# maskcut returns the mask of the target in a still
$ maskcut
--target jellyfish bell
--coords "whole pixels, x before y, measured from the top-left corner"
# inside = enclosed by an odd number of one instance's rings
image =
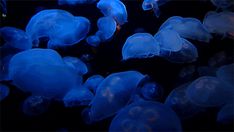
[[[5,84],[0,84],[0,101],[1,101],[6,98],[9,94],[10,91],[8,86],[4,85]]]
[[[216,8],[226,9],[234,5],[233,1],[231,0],[210,0],[214,6],[218,7]]]
[[[104,77],[100,75],[94,75],[90,77],[85,81],[84,86],[86,87],[94,93],[96,93],[96,90],[99,85],[104,79]]]
[[[75,71],[80,75],[84,75],[84,74],[88,73],[88,69],[85,63],[78,58],[69,56],[65,56],[67,57],[63,57],[63,60],[67,66]]]
[[[153,10],[156,17],[159,17],[160,15],[160,11],[159,6],[163,5],[164,4],[170,0],[144,0],[142,4],[142,9],[145,11],[149,10]]]

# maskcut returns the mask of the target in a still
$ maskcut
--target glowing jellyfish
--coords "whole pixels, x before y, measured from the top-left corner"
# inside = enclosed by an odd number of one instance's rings
[[[129,105],[121,110],[114,118],[111,123],[109,130],[111,132],[117,132],[124,131],[122,132],[139,131],[145,131],[149,132],[158,131],[169,131],[178,132],[182,131],[180,120],[177,116],[175,112],[167,106],[157,102],[145,101],[140,101],[142,102],[137,102]]]
[[[71,107],[82,106],[89,105],[89,104],[93,98],[94,96],[92,92],[88,89],[85,87],[80,87],[78,88],[74,88],[69,91],[64,97],[63,100],[65,107]]]
[[[123,60],[131,59],[136,58],[150,58],[156,56],[158,56],[160,51],[159,43],[157,42],[151,34],[145,33],[137,33],[133,35],[129,37],[128,37],[122,49],[122,54]]]
[[[153,10],[156,17],[159,17],[160,15],[160,11],[159,6],[163,5],[164,4],[168,1],[170,0],[144,0],[142,4],[142,9],[145,11],[149,10]]]
[[[99,121],[103,119],[107,118],[113,115],[126,105],[130,99],[133,92],[136,88],[141,79],[144,77],[142,74],[136,71],[128,71],[124,72],[114,73],[105,78],[98,87],[96,91],[96,94],[94,98],[91,103],[91,107],[89,111],[87,113],[86,120],[90,120],[92,122]]]
[[[32,48],[32,43],[30,38],[23,30],[12,27],[4,27],[0,28],[0,33],[1,37],[5,40],[6,43],[4,44],[9,45],[14,48],[22,50],[26,50]]]
[[[104,77],[100,75],[94,75],[90,77],[85,81],[84,86],[86,87],[94,93],[96,93],[96,90],[99,85],[104,79]]]
[[[110,39],[111,39],[114,34],[116,30],[117,25],[115,21],[112,17],[102,17],[100,18],[99,18],[97,23],[98,29],[98,30],[95,35],[87,37],[86,41],[87,41],[88,44],[95,47],[99,46],[100,42],[104,42]]]
[[[219,112],[218,113],[217,118],[217,122],[221,124],[228,125],[228,124],[232,125],[234,121],[234,105],[232,104],[228,104],[224,106],[223,106]]]
[[[169,18],[161,25],[161,26],[159,30],[166,29],[170,29],[175,31],[178,32],[179,35],[184,38],[195,40],[206,42],[209,42],[212,37],[211,35],[199,20],[195,18],[183,18],[179,16],[174,16]]]
[[[219,8],[224,9],[228,8],[232,6],[233,6],[234,2],[233,4],[233,0],[211,0],[212,4]]]
[[[122,25],[127,22],[127,11],[125,5],[119,0],[100,0],[97,4],[97,8],[99,8],[104,15],[105,16],[109,16],[113,18],[119,25]]]
[[[195,104],[206,107],[220,106],[233,101],[233,99],[234,89],[228,87],[217,78],[215,77],[208,76],[205,76],[201,77],[192,82],[188,87],[186,92],[186,96],[190,99],[189,100]]]
[[[231,64],[227,65],[225,65],[223,66],[218,69],[216,73],[218,79],[219,79],[223,82],[228,86],[231,88],[233,88],[234,86],[234,63]]]
[[[2,14],[1,15],[2,17],[6,17],[7,11],[7,5],[6,0],[0,0],[0,5],[1,9],[0,7]]]
[[[165,101],[165,105],[170,106],[177,114],[180,118],[181,119],[187,119],[193,117],[203,111],[205,109],[191,102],[188,98],[186,94],[187,87],[189,86],[190,82],[181,85],[171,91],[169,95],[167,97]]]
[[[41,38],[45,38],[45,37],[49,38],[48,45],[49,48],[53,48],[56,47],[73,45],[79,42],[84,39],[89,31],[90,25],[90,23],[88,19],[84,17],[76,17],[64,10],[56,9],[48,9],[50,10],[45,10],[41,11],[32,17],[28,24],[26,28],[26,33],[29,34],[32,39],[35,46],[39,46],[39,39]]]
[[[50,104],[50,100],[42,96],[31,96],[27,98],[24,102],[22,108],[22,110],[25,115],[32,116],[37,116],[42,114],[46,112],[49,108]]]
[[[84,75],[84,74],[88,73],[88,69],[85,63],[78,58],[74,57],[66,56],[67,57],[63,57],[63,61],[64,61],[66,65],[75,71],[80,75]]]
[[[8,86],[4,85],[5,84],[0,84],[0,101],[1,101],[6,98],[9,94],[10,90],[9,90]]]
[[[71,5],[84,4],[90,4],[95,2],[98,0],[58,0],[58,4],[61,5],[65,5],[66,4]]]
[[[234,38],[234,29],[233,25],[234,21],[234,13],[226,11],[218,13],[213,11],[211,11],[207,13],[203,21],[204,26],[205,26],[210,33],[214,33],[219,34],[225,36],[231,36],[229,37]]]

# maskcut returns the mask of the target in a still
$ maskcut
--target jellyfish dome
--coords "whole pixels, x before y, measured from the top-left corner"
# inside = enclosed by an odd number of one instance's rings
[[[80,75],[84,75],[84,74],[88,73],[88,69],[85,63],[78,58],[74,57],[66,56],[67,57],[63,57],[63,61],[64,61],[66,65],[75,71]]]
[[[211,35],[199,20],[195,18],[185,18],[178,16],[174,16],[169,18],[161,25],[159,30],[166,29],[170,29],[175,31],[178,32],[179,35],[184,38],[189,39],[205,42],[207,42],[208,43],[212,37]]]
[[[233,6],[234,2],[233,4],[233,0],[211,0],[212,4],[219,8],[223,9],[230,8],[228,7]]]
[[[8,86],[4,85],[5,84],[0,84],[0,101],[1,101],[6,98],[9,94],[10,90],[9,90]]]
[[[159,5],[160,6],[164,4],[170,0],[144,0],[142,4],[142,9],[145,11],[149,10],[153,10],[156,17],[159,17],[160,13]]]
[[[233,113],[234,109],[234,104],[228,104],[224,106],[223,106],[218,113],[217,118],[217,122],[221,124],[227,125],[230,124],[232,125],[234,121],[234,111]]]
[[[231,64],[222,66],[216,71],[216,75],[218,79],[220,79],[222,81],[231,88],[233,88],[234,86],[234,63]]]
[[[104,15],[105,16],[109,16],[113,18],[119,25],[122,25],[127,22],[127,17],[128,17],[126,8],[124,4],[119,0],[100,0],[97,4],[97,8],[101,10],[101,11]]]
[[[104,79],[104,77],[100,75],[94,75],[90,77],[85,81],[84,86],[86,87],[94,93],[96,93],[96,90],[99,85]]]
[[[144,75],[136,71],[126,71],[124,72],[114,73],[106,77],[97,88],[95,97],[94,98],[91,103],[91,107],[89,112],[88,113],[88,117],[91,121],[92,122],[99,121],[103,119],[107,118],[113,115],[126,105],[130,99],[133,92],[137,87],[137,86],[141,79],[143,79]]]
[[[216,77],[208,76],[205,76],[201,77],[192,82],[188,87],[186,92],[186,96],[188,97],[191,102],[200,106],[209,107],[213,107],[220,106],[233,101],[233,99],[234,89],[232,89],[228,87],[217,78]]]
[[[61,5],[66,5],[64,4],[71,5],[84,4],[90,4],[95,2],[98,0],[58,0],[58,4]]]
[[[136,58],[142,59],[143,58],[149,58],[160,55],[159,54],[160,50],[159,44],[151,34],[145,33],[137,33],[133,35],[129,37],[128,37],[122,49],[122,54],[123,60],[131,59]]]
[[[32,48],[32,44],[31,39],[23,30],[12,27],[4,27],[0,28],[0,36],[5,40],[5,44],[8,45],[9,45],[14,48],[21,50],[25,50],[30,49]]]
[[[26,32],[32,39],[34,45],[37,46],[39,45],[39,39],[44,37],[49,38],[48,45],[49,48],[53,48],[58,46],[66,46],[73,45],[79,42],[84,39],[89,31],[90,25],[90,23],[88,19],[84,17],[76,17],[64,10],[56,9],[50,9],[48,10],[44,10],[39,12],[31,18],[26,28]]]
[[[177,116],[175,112],[167,106],[157,102],[146,101],[142,101],[140,102],[132,103],[124,108],[116,115],[112,121],[110,126],[109,129],[110,132],[116,132],[125,131],[123,132],[132,131],[149,131],[147,132],[154,131],[169,131],[178,132],[182,131],[180,120]]]

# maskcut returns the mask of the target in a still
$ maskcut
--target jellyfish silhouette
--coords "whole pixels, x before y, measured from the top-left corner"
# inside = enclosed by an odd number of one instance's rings
[[[182,131],[180,120],[174,111],[165,105],[157,102],[146,101],[142,101],[140,102],[132,103],[124,108],[116,115],[112,121],[110,126],[109,129],[110,132],[117,132],[124,131],[122,132],[135,131],[149,131],[147,132],[154,131],[173,131],[175,132]]]
[[[136,58],[140,59],[145,58],[149,58],[154,57],[159,55],[160,49],[159,44],[154,38],[151,34],[145,33],[137,33],[133,35],[129,37],[128,37],[122,49],[122,54],[123,60],[131,59]]]
[[[1,37],[5,40],[5,45],[9,45],[14,48],[21,50],[25,50],[30,49],[32,48],[32,44],[31,39],[23,30],[12,27],[4,27],[0,28],[0,33]]]
[[[77,43],[84,39],[89,31],[90,25],[90,23],[88,19],[84,17],[76,17],[64,10],[56,9],[50,9],[48,10],[44,10],[39,12],[31,18],[26,28],[26,33],[29,34],[33,41],[34,46],[38,46],[39,44],[39,39],[42,38],[49,38],[48,44],[47,47],[50,48],[67,46],[76,44]]]
[[[218,78],[210,76],[204,76],[202,77],[201,77],[192,82],[188,87],[186,92],[186,96],[188,97],[191,102],[200,106],[208,107],[212,107],[221,106],[225,104],[233,101],[233,97],[234,91],[233,89],[226,86],[221,82]]]
[[[231,88],[233,88],[234,86],[234,63],[231,64],[222,66],[217,70],[216,74],[217,78],[221,80],[223,82],[228,86]]]
[[[10,90],[9,90],[8,86],[4,85],[5,84],[0,84],[0,101],[1,101],[6,98],[9,94]]]
[[[163,5],[164,4],[170,0],[144,0],[142,4],[142,9],[145,11],[149,10],[153,10],[156,17],[159,17],[160,15],[160,11],[159,6]]]
[[[104,16],[109,16],[113,18],[119,25],[122,25],[127,22],[127,17],[128,17],[126,8],[124,4],[119,0],[100,0],[97,4],[97,8],[100,9]]]
[[[161,26],[159,30],[166,29],[170,29],[176,31],[181,37],[185,38],[199,41],[206,42],[208,43],[212,37],[211,35],[199,20],[195,18],[185,18],[178,16],[175,16],[168,18]]]
[[[228,124],[232,125],[234,121],[234,112],[233,114],[234,109],[234,105],[232,104],[228,104],[224,106],[223,106],[218,113],[217,118],[217,122],[224,125],[228,125]]]
[[[233,6],[234,2],[233,4],[233,0],[211,0],[212,4],[216,6],[217,8],[226,9],[232,6]]]
[[[84,86],[86,87],[94,93],[96,93],[96,90],[99,85],[104,79],[104,77],[100,75],[94,75],[90,77],[85,81]]]
[[[89,105],[89,104],[93,98],[94,96],[93,94],[88,88],[84,87],[78,87],[80,88],[74,88],[72,89],[64,96],[63,100],[65,107],[73,107],[82,106]]]
[[[113,18],[108,16],[109,17],[103,17],[99,18],[97,22],[98,30],[95,35],[87,37],[86,41],[87,41],[88,44],[92,46],[97,47],[99,46],[100,42],[104,42],[110,39],[111,39],[111,38],[114,34],[116,30],[117,25],[114,19]]]
[[[7,5],[6,0],[0,0],[0,5],[1,9],[0,7],[1,11],[1,15],[2,17],[6,17],[7,11]]]
[[[207,29],[210,33],[215,33],[221,35],[223,35],[225,37],[229,37],[234,38],[234,29],[233,25],[234,21],[234,14],[233,12],[225,11],[217,13],[218,12],[210,11],[205,16],[204,21],[203,19],[203,24]]]
[[[58,4],[61,5],[67,5],[65,4],[70,5],[84,4],[90,4],[95,2],[98,0],[58,0]]]
[[[46,112],[49,108],[50,104],[50,100],[42,96],[29,96],[23,103],[22,110],[25,115],[30,116],[38,116]]]
[[[142,74],[136,71],[124,71],[126,72],[113,73],[105,78],[98,87],[96,91],[96,96],[95,94],[94,98],[91,103],[91,107],[86,114],[86,120],[90,120],[92,122],[99,121],[103,119],[107,118],[113,115],[126,105],[130,99],[133,92],[136,88],[141,79],[144,77]]]
[[[80,75],[84,75],[84,74],[88,73],[88,69],[85,63],[83,62],[78,58],[74,57],[66,56],[67,57],[63,57],[63,61],[64,61],[66,65],[75,71]]]

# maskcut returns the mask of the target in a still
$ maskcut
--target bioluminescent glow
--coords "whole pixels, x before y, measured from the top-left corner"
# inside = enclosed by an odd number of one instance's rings
[[[84,86],[86,87],[94,93],[96,93],[96,90],[99,85],[104,79],[104,77],[100,75],[94,75],[90,77],[85,81]]]
[[[144,0],[142,4],[142,9],[145,11],[149,10],[153,10],[156,17],[159,17],[160,15],[160,11],[159,6],[163,5],[164,4],[170,0]]]
[[[85,63],[78,58],[69,56],[65,56],[67,57],[63,57],[63,60],[67,66],[75,71],[80,75],[84,75],[84,74],[88,73],[88,69]]]
[[[4,85],[5,84],[0,84],[0,101],[1,101],[6,98],[9,94],[10,91],[8,86]]]

